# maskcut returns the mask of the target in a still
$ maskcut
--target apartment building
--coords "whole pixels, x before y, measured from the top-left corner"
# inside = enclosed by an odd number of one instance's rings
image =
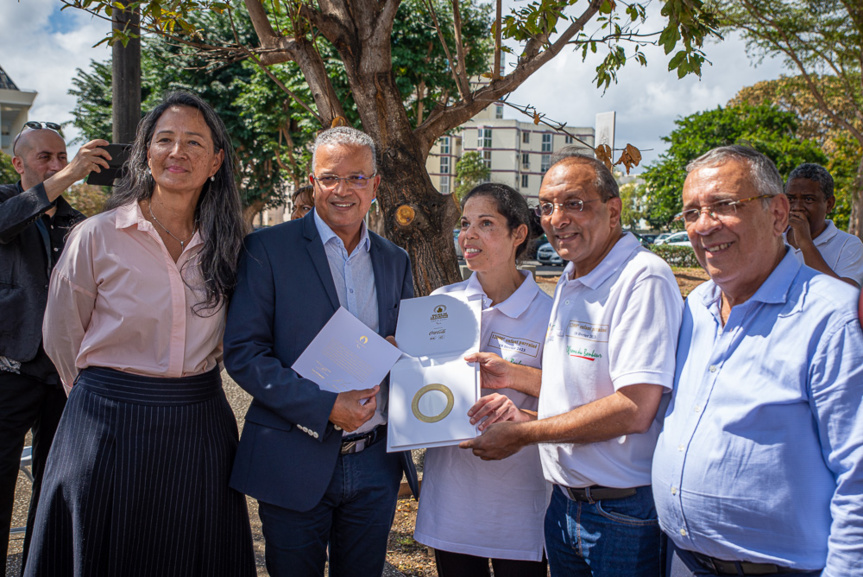
[[[480,153],[491,172],[489,180],[510,185],[523,194],[531,205],[536,204],[542,177],[549,167],[552,154],[563,147],[572,145],[583,147],[586,153],[593,154],[590,147],[594,146],[595,130],[590,127],[569,127],[565,128],[572,136],[554,131],[549,128],[532,122],[503,118],[504,104],[497,103],[490,106],[447,136],[441,137],[430,152],[426,165],[433,184],[442,194],[449,194],[455,188],[456,163],[466,151],[475,151]]]
[[[28,112],[38,94],[34,91],[21,91],[4,70],[0,66],[0,150],[8,155],[12,156],[12,146],[15,136],[24,128],[24,124],[28,119]]]

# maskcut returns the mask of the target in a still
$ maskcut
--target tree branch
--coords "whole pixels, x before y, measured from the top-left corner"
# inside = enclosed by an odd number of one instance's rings
[[[433,24],[436,30],[446,57],[450,64],[449,68],[460,97],[467,102],[467,97],[458,75],[456,68],[452,65],[453,59],[446,41],[433,4],[434,0],[423,0],[432,18]]]
[[[472,94],[473,98],[470,102],[464,98],[452,107],[436,106],[422,124],[415,130],[425,157],[438,137],[445,132],[465,122],[488,105],[499,100],[504,95],[513,91],[542,66],[561,51],[598,11],[604,0],[591,0],[582,14],[544,51],[537,50],[532,56],[523,55],[515,69],[507,75],[492,81]]]
[[[453,24],[457,57],[456,65],[457,73],[457,79],[461,84],[463,95],[470,99],[472,95],[469,86],[469,80],[466,69],[466,57],[462,34],[461,17],[459,7],[459,0],[452,0],[453,18]]]

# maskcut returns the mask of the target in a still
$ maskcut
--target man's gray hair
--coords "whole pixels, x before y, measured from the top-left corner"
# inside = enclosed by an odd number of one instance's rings
[[[688,173],[700,168],[717,166],[733,160],[741,161],[747,163],[750,170],[750,174],[754,181],[754,185],[759,194],[771,196],[775,196],[784,192],[782,179],[773,161],[763,154],[749,147],[738,145],[730,145],[713,149],[687,164],[686,169]],[[767,205],[769,199],[763,199],[763,205]]]
[[[316,154],[318,147],[326,145],[342,145],[367,147],[371,151],[373,173],[377,172],[376,159],[376,148],[373,139],[367,134],[354,128],[345,126],[338,126],[324,131],[319,134],[314,142],[311,168],[314,173],[316,165]]]
[[[609,199],[619,197],[619,187],[612,173],[603,162],[595,158],[584,153],[584,149],[573,145],[560,149],[551,156],[550,165],[549,170],[558,164],[565,163],[583,163],[591,165],[595,169],[596,179],[594,184],[601,198],[602,202],[607,202]]]
[[[824,195],[826,201],[834,196],[834,181],[831,175],[823,166],[813,163],[803,163],[792,170],[789,175],[785,191],[792,180],[796,178],[807,179],[818,183],[820,189]]]

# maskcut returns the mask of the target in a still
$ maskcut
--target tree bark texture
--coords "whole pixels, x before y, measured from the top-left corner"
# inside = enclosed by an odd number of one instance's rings
[[[453,104],[435,107],[416,129],[412,128],[392,71],[391,45],[392,25],[401,0],[318,0],[317,5],[298,3],[293,21],[296,37],[280,36],[271,26],[261,0],[244,0],[264,51],[259,59],[263,65],[291,60],[299,65],[313,93],[322,127],[327,128],[335,117],[343,115],[315,45],[301,33],[305,28],[296,18],[303,18],[332,44],[340,54],[364,130],[378,145],[378,171],[382,178],[378,193],[385,235],[407,250],[412,262],[416,295],[426,295],[438,287],[460,280],[451,232],[460,214],[453,196],[440,194],[432,185],[425,164],[430,149],[443,133],[460,125],[522,84],[528,77],[562,50],[598,11],[604,0],[590,0],[580,16],[571,20],[567,28],[551,42],[545,33],[528,41],[515,69],[505,76],[499,77]],[[455,79],[467,85],[468,78],[459,78]]]

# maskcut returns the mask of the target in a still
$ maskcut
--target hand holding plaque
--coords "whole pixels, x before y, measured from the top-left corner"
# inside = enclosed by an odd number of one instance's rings
[[[388,409],[388,451],[427,447],[453,445],[477,435],[476,427],[471,424],[467,413],[479,397],[479,380],[476,367],[464,362],[464,355],[479,348],[481,300],[464,301],[444,294],[401,301],[396,341],[404,354],[391,370]]]

